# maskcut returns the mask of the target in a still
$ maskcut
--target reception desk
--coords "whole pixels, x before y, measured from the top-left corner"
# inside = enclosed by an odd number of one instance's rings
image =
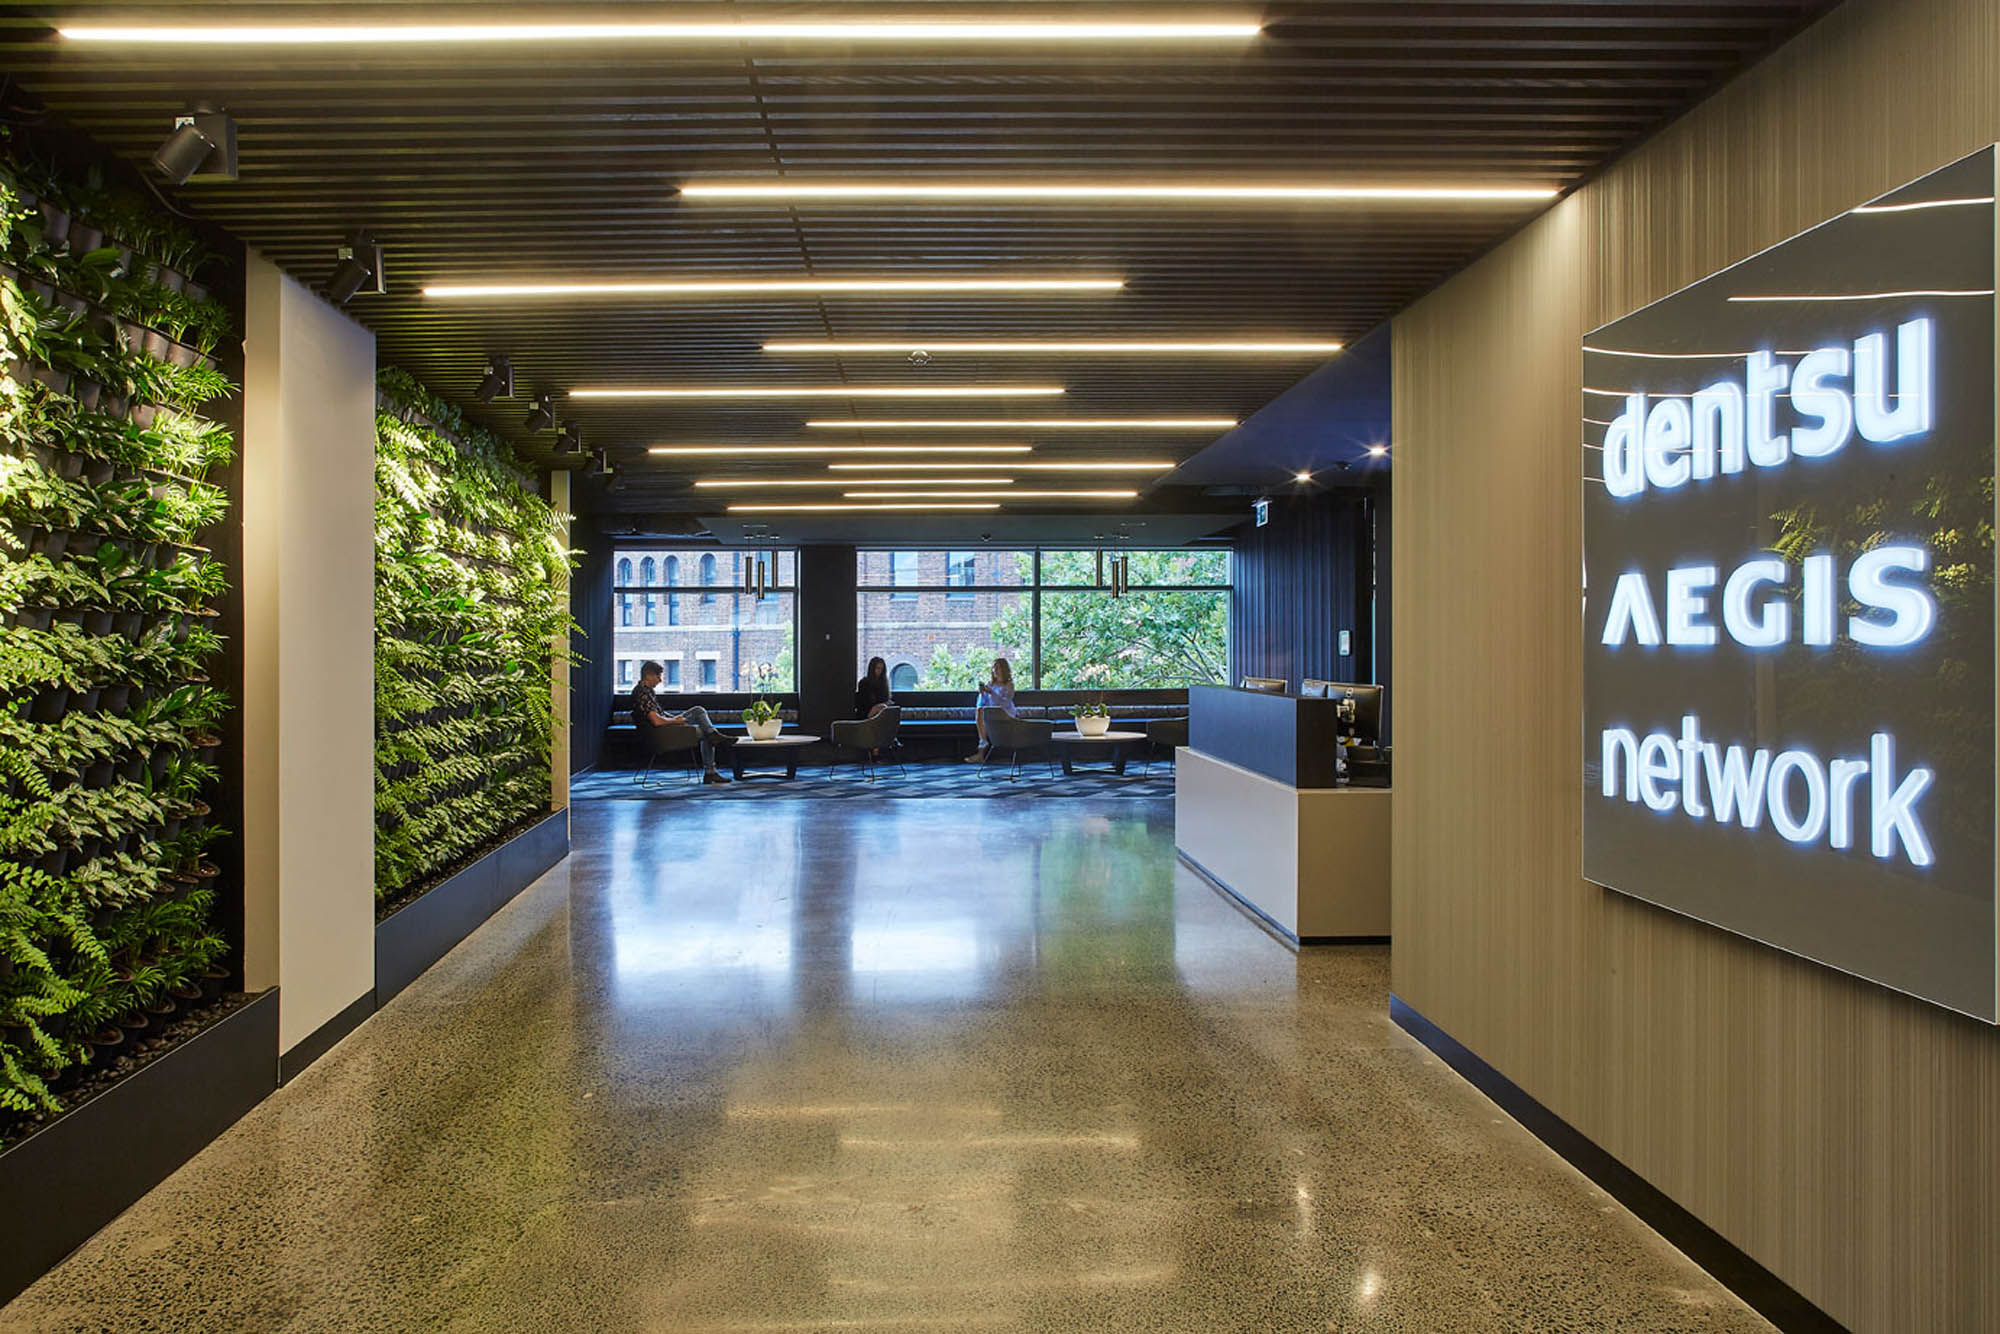
[[[1287,938],[1301,944],[1388,939],[1391,790],[1386,787],[1334,786],[1336,701],[1199,686],[1190,696],[1190,744],[1178,753],[1176,767],[1176,846],[1181,858]]]

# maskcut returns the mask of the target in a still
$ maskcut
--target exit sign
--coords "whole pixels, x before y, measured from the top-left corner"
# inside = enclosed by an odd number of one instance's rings
[[[1254,504],[1255,527],[1261,527],[1268,525],[1270,503],[1268,499],[1259,499]]]

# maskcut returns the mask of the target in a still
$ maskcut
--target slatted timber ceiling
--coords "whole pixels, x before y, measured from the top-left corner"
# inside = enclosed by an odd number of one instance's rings
[[[679,182],[771,179],[1395,184],[1569,187],[1831,5],[1824,0],[1577,0],[1571,3],[1309,0],[1267,5],[870,4],[616,5],[535,10],[466,4],[203,4],[175,11],[116,3],[0,4],[0,65],[32,96],[134,161],[143,161],[194,98],[224,104],[240,124],[241,180],[182,188],[179,197],[309,283],[324,281],[344,233],[370,227],[387,248],[390,294],[357,296],[348,309],[378,333],[383,361],[404,366],[544,455],[551,439],[519,430],[531,394],[549,390],[591,446],[606,446],[624,477],[594,507],[629,514],[717,510],[688,486],[722,462],[649,459],[654,442],[992,440],[1034,443],[1037,457],[1186,457],[1215,434],[1001,432],[930,437],[804,430],[808,418],[923,416],[1247,416],[1317,364],[1313,359],[938,355],[920,367],[900,355],[772,355],[765,340],[1356,338],[1516,228],[1541,204],[1351,205],[748,204],[681,199]],[[57,21],[247,23],[852,17],[1062,19],[1118,17],[1261,20],[1265,33],[1244,41],[1105,46],[607,43],[206,49],[67,44],[52,34]],[[1113,294],[438,302],[418,292],[427,283],[562,278],[1006,275],[1120,276],[1129,286]],[[580,385],[1063,383],[1067,397],[1018,403],[850,400],[690,404],[562,401]],[[517,398],[479,409],[470,395],[488,353],[512,356]],[[824,461],[761,461],[725,471],[810,474]],[[1140,511],[1197,505],[1168,485],[1150,492]]]

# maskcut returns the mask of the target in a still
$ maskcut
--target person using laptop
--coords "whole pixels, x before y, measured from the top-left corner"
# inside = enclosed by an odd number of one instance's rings
[[[714,785],[727,784],[730,780],[719,772],[715,762],[717,749],[733,746],[736,738],[716,730],[704,708],[697,706],[673,713],[664,712],[654,693],[665,673],[661,663],[649,660],[642,664],[639,681],[631,693],[631,711],[634,723],[638,727],[661,726],[674,722],[683,722],[695,727],[700,734],[700,751],[704,769],[703,782]]]

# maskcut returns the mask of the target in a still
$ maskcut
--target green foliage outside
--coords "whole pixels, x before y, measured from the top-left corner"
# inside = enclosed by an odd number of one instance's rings
[[[507,448],[398,370],[381,374],[376,475],[376,889],[379,900],[401,897],[488,848],[522,821],[550,810],[552,724],[551,659],[558,641],[568,644],[567,575],[573,561],[565,540],[567,518],[530,489]]]
[[[207,356],[234,333],[229,312],[190,281],[207,259],[187,232],[146,199],[78,185],[11,150],[0,183],[0,452],[0,1138],[61,1107],[64,1082],[116,1057],[132,1036],[220,993],[227,943],[211,921],[220,871],[211,848],[228,834],[210,821],[220,724],[230,704],[208,675],[222,642],[213,627],[230,578],[202,541],[229,510],[228,494],[205,478],[234,457],[231,431],[202,417],[203,406],[237,388]]]
[[[1040,686],[1045,689],[1174,688],[1228,677],[1229,594],[1225,591],[1132,591],[1116,599],[1094,585],[1099,571],[1093,551],[1044,551],[1042,561]],[[955,655],[941,643],[920,669],[918,690],[972,690],[988,679],[995,654],[1010,657],[1021,689],[1032,681],[1033,595],[1025,590],[995,615],[989,644],[975,645]],[[1227,554],[1222,552],[1130,551],[1129,585],[1220,583],[1227,578]],[[1034,581],[1034,554],[1018,553],[1022,583]]]

